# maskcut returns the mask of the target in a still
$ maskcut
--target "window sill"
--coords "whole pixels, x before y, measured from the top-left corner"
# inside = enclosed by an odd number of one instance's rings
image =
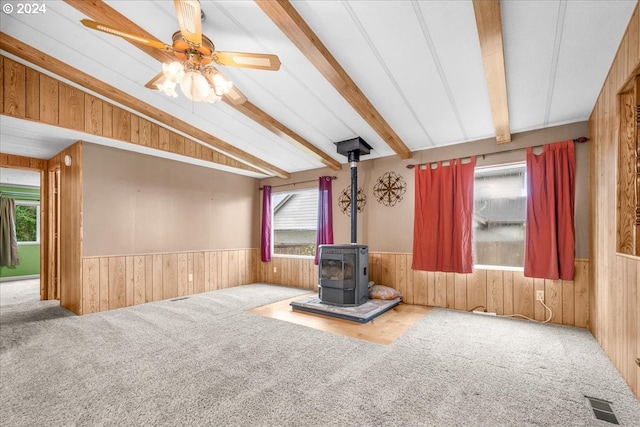
[[[274,258],[284,258],[303,259],[315,259],[315,255],[310,256],[306,255],[301,255],[281,254],[272,254],[273,259]]]
[[[475,265],[474,264],[473,269],[482,270],[504,271],[514,271],[523,272],[525,268],[521,267],[506,266],[486,265]]]
[[[37,242],[17,242],[18,246],[31,246],[40,245],[40,242],[36,241]]]

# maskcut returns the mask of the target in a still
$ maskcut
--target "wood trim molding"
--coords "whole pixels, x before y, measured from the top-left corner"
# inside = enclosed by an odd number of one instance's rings
[[[637,225],[636,174],[637,125],[636,88],[633,88],[627,92],[617,95],[618,137],[617,185],[616,228],[617,252],[633,255],[640,255],[639,249],[636,243],[637,236],[636,229]]]
[[[30,63],[38,66],[107,98],[188,135],[213,147],[214,148],[268,173],[284,179],[289,179],[289,173],[241,150],[236,147],[185,122],[122,91],[68,65],[3,32],[0,32],[0,48]]]
[[[343,97],[402,159],[409,159],[413,156],[410,150],[362,92],[354,82],[295,9],[292,4],[287,1],[255,0],[257,4],[265,13],[298,48],[317,69],[334,87]]]
[[[325,165],[334,170],[341,170],[341,164],[330,156],[271,116],[267,113],[248,101],[240,105],[236,105],[225,97],[222,99],[229,105],[249,118],[294,146],[301,149],[319,160]],[[158,40],[152,35],[120,13],[110,7],[104,2],[96,0],[65,0],[68,4],[92,19],[153,40]],[[161,62],[173,61],[176,59],[171,53],[140,44],[131,42],[131,44]]]
[[[0,153],[0,167],[5,167],[10,168],[37,171],[43,172],[47,169],[46,164],[46,160],[22,156],[3,153]]]
[[[49,235],[50,224],[48,219],[49,215],[49,197],[50,193],[48,185],[48,160],[15,155],[3,153],[0,153],[0,167],[32,171],[40,173],[40,200],[41,210],[40,221],[41,225],[40,230],[40,300],[55,299],[52,293],[48,292],[49,274],[49,258],[48,249],[50,240]]]
[[[511,134],[509,120],[508,104],[504,58],[501,16],[499,0],[473,0],[474,10],[482,55],[489,98],[495,129],[497,144],[511,143]]]
[[[52,221],[47,225],[47,232],[57,232],[58,242],[51,233],[47,240],[47,246],[43,248],[48,254],[48,261],[55,261],[54,255],[57,251],[59,271],[57,275],[51,269],[45,278],[48,282],[48,288],[59,298],[61,306],[75,313],[80,313],[82,301],[82,285],[81,281],[83,244],[82,239],[82,230],[83,216],[82,212],[83,198],[83,142],[79,141],[66,148],[47,161],[49,171],[59,170],[59,180],[58,193],[59,205],[58,209],[59,215],[57,221],[59,225],[57,231]],[[65,164],[65,155],[69,156],[73,159],[70,165]],[[56,209],[54,204],[50,203],[46,210]],[[52,278],[57,277],[59,281],[51,283]],[[53,249],[52,245],[57,245],[57,250]],[[48,295],[49,300],[54,295]],[[48,199],[53,203],[53,198]],[[53,196],[49,192],[48,197]]]

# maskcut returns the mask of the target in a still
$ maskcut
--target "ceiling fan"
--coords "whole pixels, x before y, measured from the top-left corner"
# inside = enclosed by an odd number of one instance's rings
[[[216,51],[213,42],[201,32],[201,8],[198,0],[174,0],[180,30],[173,34],[171,45],[115,28],[111,26],[87,19],[81,20],[82,24],[89,28],[118,36],[126,40],[172,53],[176,59],[173,63],[163,63],[163,71],[150,80],[145,86],[152,89],[159,89],[169,96],[176,97],[175,87],[179,83],[185,96],[193,101],[216,102],[226,95],[229,101],[235,104],[242,104],[248,99],[211,64],[254,69],[277,71],[281,64],[277,55],[256,53]]]

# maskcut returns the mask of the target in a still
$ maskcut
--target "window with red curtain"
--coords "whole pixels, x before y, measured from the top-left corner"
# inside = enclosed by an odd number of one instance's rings
[[[575,157],[573,140],[544,145],[543,153],[535,155],[531,148],[527,148],[527,179],[528,189],[525,245],[524,276],[529,277],[569,280],[574,278],[575,239],[574,218],[575,190]]]
[[[264,185],[263,188],[262,213],[261,232],[261,262],[271,262],[271,230],[272,226],[271,217],[272,216],[271,201],[272,187]]]
[[[453,160],[446,167],[439,161],[435,169],[427,165],[426,169],[415,168],[415,205],[412,268],[417,270],[468,273],[472,273],[472,228],[473,192],[475,157],[472,157],[469,163],[462,163],[460,159]]]
[[[333,244],[333,232],[332,209],[332,178],[328,176],[323,176],[319,178],[319,188],[317,229],[317,233],[315,257],[315,265],[318,265],[318,246],[322,244]]]

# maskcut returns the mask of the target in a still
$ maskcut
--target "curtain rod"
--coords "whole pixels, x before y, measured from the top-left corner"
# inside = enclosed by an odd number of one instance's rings
[[[285,186],[289,186],[291,185],[296,186],[294,185],[312,182],[316,182],[318,180],[316,179],[312,179],[314,180],[299,181],[299,182],[284,184],[272,186],[270,187],[275,188]],[[332,180],[336,180],[337,178],[337,176],[330,176],[332,177],[328,177]],[[263,190],[264,187],[259,187],[259,190]]]
[[[521,147],[507,150],[475,155],[477,157],[482,157],[483,159],[487,157],[485,156],[497,155],[517,151],[523,150],[530,147]],[[405,167],[408,169],[412,169],[416,167],[416,166],[420,167],[429,164],[437,163],[437,161],[432,162],[428,162],[417,164],[410,164]],[[586,137],[579,137],[572,140],[575,143],[583,143],[590,140]],[[544,145],[531,146],[530,148],[538,148],[548,144],[542,144]],[[472,156],[467,156],[460,159],[468,159]]]

